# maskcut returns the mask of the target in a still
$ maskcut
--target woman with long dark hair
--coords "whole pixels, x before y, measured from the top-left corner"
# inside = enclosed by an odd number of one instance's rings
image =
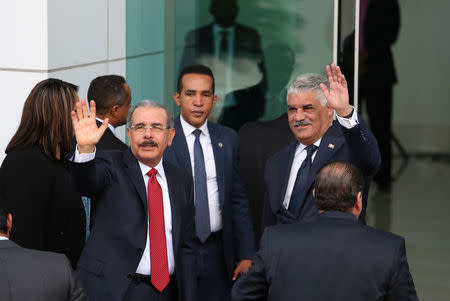
[[[19,127],[6,148],[6,156],[0,169],[0,191],[2,202],[0,206],[9,210],[14,217],[14,227],[11,232],[11,239],[23,247],[64,253],[75,267],[84,244],[85,236],[85,215],[80,195],[74,190],[64,164],[64,158],[71,150],[73,131],[71,113],[78,99],[77,91],[78,87],[58,79],[49,78],[40,82],[33,88],[25,102]]]

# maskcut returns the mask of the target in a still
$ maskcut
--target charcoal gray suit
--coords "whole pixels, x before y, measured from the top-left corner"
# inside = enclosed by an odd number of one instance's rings
[[[75,301],[88,300],[87,296],[85,292],[73,271],[67,258],[62,254],[28,249],[20,247],[12,241],[8,240],[0,240],[0,300],[9,301],[23,300],[32,301],[46,301],[50,300],[54,301],[73,300]]]

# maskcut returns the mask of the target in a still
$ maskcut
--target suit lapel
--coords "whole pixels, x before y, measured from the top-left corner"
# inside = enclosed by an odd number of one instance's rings
[[[187,144],[186,138],[180,122],[180,117],[177,117],[175,121],[175,130],[176,134],[171,147],[176,157],[178,163],[181,168],[187,171],[192,175],[192,170],[191,161]]]
[[[270,199],[272,202],[271,207],[274,214],[280,211],[284,214],[292,217],[292,214],[286,210],[283,204],[282,206],[285,195],[289,178],[290,171],[298,142],[296,141],[288,145],[286,149],[282,151],[279,164],[276,168],[277,168],[278,172],[274,173],[274,183],[279,183],[274,187],[278,187],[278,191],[275,192],[275,198]]]
[[[219,196],[219,202],[222,209],[224,205],[224,197],[225,177],[225,166],[224,168],[225,160],[225,148],[231,147],[225,144],[221,136],[220,131],[212,122],[207,122],[208,130],[210,135],[213,152],[214,156],[217,180]]]
[[[173,245],[174,249],[174,254],[177,254],[179,238],[181,234],[180,233],[181,229],[180,225],[180,221],[182,220],[181,216],[180,207],[175,200],[179,199],[178,198],[179,192],[177,188],[178,187],[177,182],[175,175],[168,164],[163,160],[163,165],[168,187],[170,202],[171,206],[172,224]]]
[[[289,179],[290,174],[290,170],[292,166],[293,161],[298,144],[298,142],[294,142],[289,145],[287,152],[287,156],[283,157],[284,161],[281,162],[280,167],[282,171],[283,179],[280,192],[279,193],[279,197],[282,203],[284,199]]]
[[[335,121],[331,127],[330,127],[322,138],[321,142],[316,155],[312,164],[311,169],[308,176],[308,187],[310,187],[313,183],[316,175],[319,169],[325,164],[329,162],[331,158],[341,147],[345,143],[345,139],[342,134],[339,124]],[[308,194],[304,197],[306,198]]]
[[[147,199],[147,195],[145,185],[138,162],[132,153],[130,148],[123,152],[123,159],[126,166],[126,172],[128,177],[133,184],[138,194],[141,199],[143,205],[146,210],[148,209]]]

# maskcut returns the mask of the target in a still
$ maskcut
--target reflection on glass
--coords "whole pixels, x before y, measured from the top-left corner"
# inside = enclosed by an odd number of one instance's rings
[[[361,0],[360,5],[359,64],[359,79],[358,100],[359,110],[366,109],[370,127],[377,140],[381,155],[382,163],[381,168],[375,176],[374,180],[382,190],[389,191],[391,187],[392,175],[392,140],[396,137],[392,136],[392,115],[393,87],[397,80],[391,47],[398,38],[400,26],[400,12],[397,0],[387,1]],[[353,93],[354,75],[353,66],[354,54],[354,31],[344,38],[342,61],[343,71],[348,80],[351,101],[353,102]]]
[[[209,24],[193,30],[187,34],[186,41],[181,60],[181,67],[197,63],[203,64],[209,66],[213,71],[215,78],[216,86],[216,90],[219,100],[216,105],[216,109],[210,119],[217,121],[221,118],[224,96],[229,92],[252,86],[261,80],[263,68],[262,57],[261,40],[257,31],[253,28],[236,23],[236,18],[238,14],[239,10],[236,0],[211,0],[209,8],[209,12],[213,18],[213,22]],[[228,101],[227,106],[233,105],[233,101]]]

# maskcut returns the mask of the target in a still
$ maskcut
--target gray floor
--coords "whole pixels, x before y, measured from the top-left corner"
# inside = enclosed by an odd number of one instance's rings
[[[396,233],[405,237],[406,241],[407,255],[411,271],[420,300],[446,301],[450,300],[450,166],[449,159],[436,161],[429,159],[416,159],[412,158],[394,183],[391,193],[377,191],[375,184],[371,189],[369,197],[367,221],[369,225]],[[401,159],[395,159],[395,167],[399,167]]]

